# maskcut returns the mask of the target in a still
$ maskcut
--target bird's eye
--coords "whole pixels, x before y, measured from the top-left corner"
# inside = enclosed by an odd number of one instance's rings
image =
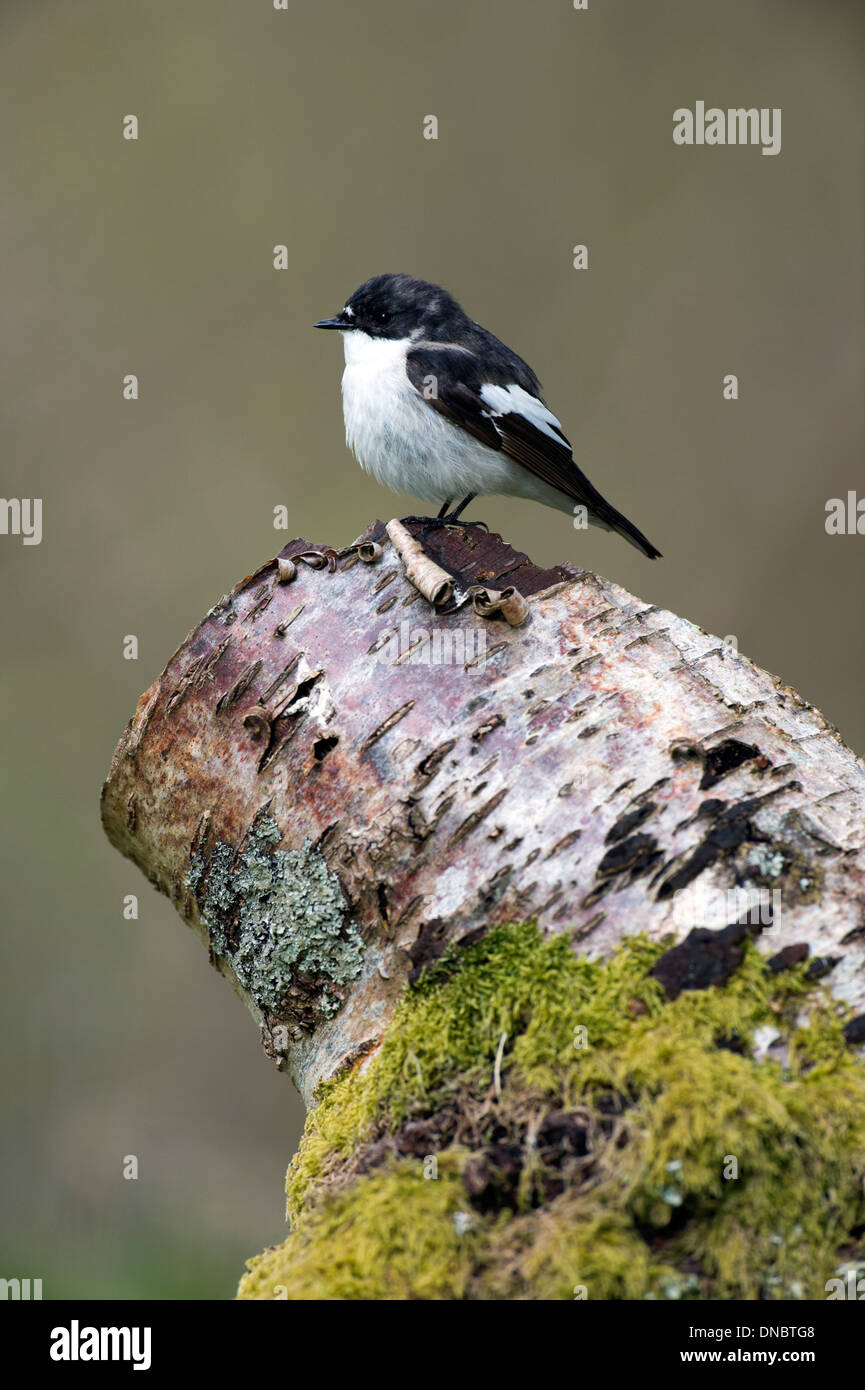
[[[381,311],[378,315],[378,319],[380,323],[386,324],[390,322],[391,316],[389,312],[385,311]]]

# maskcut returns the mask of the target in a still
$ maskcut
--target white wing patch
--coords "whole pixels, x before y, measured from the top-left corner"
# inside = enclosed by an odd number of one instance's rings
[[[567,447],[559,420],[534,396],[516,384],[506,386],[483,384],[480,394],[482,399],[490,408],[490,416],[512,414],[519,414],[531,424],[559,444]]]

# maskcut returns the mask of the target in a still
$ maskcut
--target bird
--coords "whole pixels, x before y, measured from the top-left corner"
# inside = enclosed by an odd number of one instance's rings
[[[576,516],[579,507],[586,522],[617,533],[651,559],[662,553],[596,489],[574,461],[572,448],[557,417],[547,408],[537,376],[527,363],[495,336],[470,318],[447,289],[402,272],[373,276],[356,289],[336,315],[318,321],[314,327],[342,333],[345,360],[342,389],[346,442],[364,469],[392,490],[442,504],[436,518],[403,518],[441,527],[458,522],[465,508],[478,496],[500,494],[528,499]]]

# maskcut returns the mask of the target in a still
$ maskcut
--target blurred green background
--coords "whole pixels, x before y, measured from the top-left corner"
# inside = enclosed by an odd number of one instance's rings
[[[1,535],[2,625],[3,1172],[1,1276],[43,1278],[44,1297],[231,1297],[245,1257],[283,1237],[282,1176],[303,1122],[297,1096],[260,1053],[257,1029],[173,910],[104,840],[98,818],[98,787],[135,701],[209,605],[289,538],[271,527],[274,506],[289,506],[292,536],[344,545],[371,521],[422,509],[380,490],[345,453],[339,397],[340,343],[311,329],[369,275],[398,269],[447,284],[474,316],[533,363],[589,477],[659,545],[666,558],[652,565],[615,537],[573,531],[566,516],[501,498],[471,509],[540,562],[577,561],[725,636],[817,704],[857,750],[865,749],[862,536],[826,536],[825,500],[865,486],[863,474],[863,12],[860,4],[790,0],[595,0],[581,13],[567,0],[377,0],[370,5],[324,0],[275,12],[271,0],[3,0],[0,22],[0,113],[2,117],[2,495],[44,499],[43,544]],[[783,149],[674,147],[672,111],[696,103],[783,108]],[[722,400],[722,377],[739,375],[740,400]],[[124,374],[140,377],[140,400],[123,401]],[[139,921],[123,920],[122,897],[139,894]],[[289,246],[290,270],[272,269],[274,244]],[[140,118],[138,142],[121,139],[123,116]],[[572,269],[574,244],[589,245],[589,270]],[[122,1179],[125,1154],[139,1156],[139,1181]],[[124,635],[138,635],[140,659],[122,659]],[[437,142],[421,134],[427,114],[439,118]]]

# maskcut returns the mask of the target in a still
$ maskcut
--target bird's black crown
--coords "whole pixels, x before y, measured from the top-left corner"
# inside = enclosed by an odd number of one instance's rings
[[[397,339],[427,335],[440,342],[471,323],[451,293],[436,285],[401,273],[389,273],[376,276],[368,280],[353,293],[338,317],[341,326],[347,329],[357,329],[373,337]]]

